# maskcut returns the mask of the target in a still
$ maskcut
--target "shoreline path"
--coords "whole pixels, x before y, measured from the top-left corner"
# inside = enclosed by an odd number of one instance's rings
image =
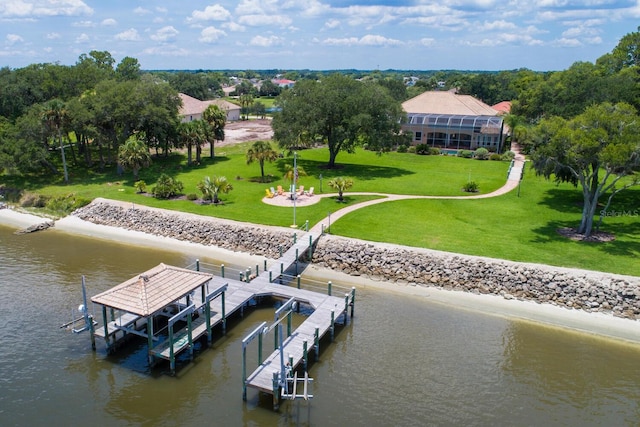
[[[399,200],[416,199],[479,199],[495,197],[505,194],[515,189],[519,184],[525,163],[524,155],[522,155],[517,145],[513,144],[511,150],[515,153],[514,162],[505,185],[490,193],[484,194],[465,196],[427,196],[394,194],[363,192],[350,192],[349,195],[365,195],[382,196],[383,198],[363,202],[352,205],[331,213],[331,218],[334,222],[345,215],[362,208],[376,204]],[[296,206],[301,207],[308,206],[317,203],[323,198],[337,196],[337,193],[330,193],[326,194],[315,194],[312,196],[302,196],[296,199]],[[266,197],[262,199],[263,203],[277,206],[288,207],[293,207],[295,202],[288,196],[281,195],[270,198]],[[328,218],[325,218],[311,227],[309,231],[317,233],[328,226]]]

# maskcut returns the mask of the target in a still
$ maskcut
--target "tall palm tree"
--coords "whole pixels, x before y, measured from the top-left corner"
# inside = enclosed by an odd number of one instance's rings
[[[269,142],[259,140],[254,143],[249,149],[246,154],[246,158],[247,164],[251,164],[255,161],[259,162],[260,167],[261,171],[261,182],[265,182],[264,165],[265,161],[274,162],[278,157],[278,153],[274,150]]]
[[[247,93],[239,96],[239,101],[241,106],[241,110],[243,115],[246,121],[248,118],[249,108],[252,104],[254,99],[252,95]]]
[[[225,137],[224,126],[225,128],[227,116],[225,112],[217,105],[213,104],[207,107],[202,114],[203,120],[208,123],[211,135],[209,135],[210,151],[210,157],[214,159],[214,141],[224,141]]]
[[[187,147],[188,161],[187,163],[190,167],[192,164],[192,153],[193,147],[199,145],[204,138],[201,125],[196,119],[195,121],[185,122],[181,123],[179,127],[180,136],[181,142]]]
[[[339,197],[338,195],[338,200],[342,202],[343,200],[343,192],[347,190],[353,186],[353,181],[351,178],[337,177],[332,179],[328,183],[329,187],[333,188],[338,191]]]
[[[151,157],[147,145],[136,135],[129,137],[125,143],[119,147],[118,154],[118,161],[125,170],[131,169],[133,173],[134,181],[138,181],[138,176],[139,170],[143,167],[148,167],[151,163]]]
[[[219,196],[218,196],[220,192],[226,194],[234,188],[231,183],[227,181],[226,177],[222,176],[215,176],[211,179],[208,175],[198,185],[198,189],[202,192],[205,200],[212,200],[214,204],[219,203]]]
[[[63,162],[64,179],[65,183],[69,183],[68,171],[62,137],[62,129],[66,124],[69,118],[65,104],[61,101],[57,99],[52,99],[45,107],[42,118],[47,127],[53,132],[54,132],[58,140],[61,152],[62,164]]]

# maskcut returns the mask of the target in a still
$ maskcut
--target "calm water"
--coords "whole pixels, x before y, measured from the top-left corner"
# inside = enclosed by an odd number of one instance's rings
[[[0,228],[0,426],[85,425],[199,426],[204,425],[289,426],[376,426],[451,425],[474,426],[517,425],[622,426],[640,424],[640,347],[539,326],[452,309],[422,299],[359,289],[354,324],[338,333],[335,344],[325,348],[309,373],[315,379],[314,398],[310,403],[286,402],[277,413],[270,410],[270,398],[260,398],[255,390],[249,390],[247,403],[242,400],[240,340],[263,320],[272,319],[273,309],[254,311],[190,364],[180,369],[175,377],[165,375],[162,368],[147,371],[145,346],[132,346],[108,358],[100,345],[97,353],[90,350],[89,336],[64,332],[57,327],[70,318],[70,309],[80,303],[80,279],[84,273],[91,296],[162,262],[185,267],[195,260],[176,253],[125,246],[50,231],[21,236],[13,235],[13,229]]]

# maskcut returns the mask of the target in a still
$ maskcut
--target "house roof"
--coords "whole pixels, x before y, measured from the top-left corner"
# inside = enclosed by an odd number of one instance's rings
[[[496,110],[500,114],[506,114],[510,113],[512,103],[510,102],[512,101],[503,101],[499,103],[492,106],[492,108]]]
[[[210,105],[214,104],[219,106],[224,111],[240,110],[240,107],[226,100],[218,99],[203,101],[182,93],[178,93],[183,105],[179,108],[179,115],[184,116],[202,114],[203,111]]]
[[[496,110],[479,100],[469,95],[459,95],[449,91],[427,91],[419,95],[406,101],[402,105],[403,109],[408,113],[437,114],[462,115],[485,115],[494,116],[498,114]]]
[[[204,273],[167,265],[162,263],[157,266],[91,298],[92,302],[141,316],[149,316],[190,293],[214,278],[211,274]]]

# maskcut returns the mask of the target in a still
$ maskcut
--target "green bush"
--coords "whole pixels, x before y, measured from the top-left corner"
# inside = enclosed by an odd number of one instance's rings
[[[476,149],[474,156],[477,160],[487,160],[489,157],[489,151],[485,148],[481,147],[481,148]]]
[[[489,156],[489,160],[496,161],[501,161],[503,158],[503,156],[499,154],[495,153],[493,153]]]
[[[515,153],[512,151],[506,151],[502,156],[503,160],[510,161],[514,159],[515,157]]]
[[[186,196],[188,200],[193,201],[197,200],[198,198],[197,194],[193,193],[190,193]]]
[[[134,187],[136,188],[136,192],[139,193],[145,193],[146,191],[146,182],[143,180],[139,180],[134,183]]]
[[[168,175],[163,173],[158,179],[155,186],[152,191],[153,196],[160,199],[167,199],[174,196],[180,194],[183,189],[183,183],[174,179]]]
[[[21,207],[25,207],[44,208],[46,205],[49,199],[47,196],[41,195],[36,193],[32,193],[26,192],[20,198],[19,204]]]
[[[477,183],[474,181],[469,181],[463,185],[463,191],[468,192],[470,192],[474,193],[479,191],[479,187]]]
[[[467,150],[459,150],[457,153],[457,157],[468,158],[472,158],[474,153],[473,151]]]
[[[409,147],[407,146],[409,145],[402,144],[397,147],[397,152],[400,153],[407,153]]]
[[[57,196],[52,198],[47,201],[44,207],[48,210],[52,212],[63,214],[67,214],[72,212],[90,203],[91,200],[80,197],[78,197],[74,194],[69,194],[64,196]]]
[[[421,155],[426,155],[430,154],[429,151],[429,146],[426,144],[417,144],[415,150],[416,154]]]
[[[435,147],[431,147],[429,150],[429,154],[432,155],[441,155],[441,150],[439,148]]]
[[[408,151],[406,152],[413,154],[417,153],[416,152],[416,147],[412,145],[408,147]]]

